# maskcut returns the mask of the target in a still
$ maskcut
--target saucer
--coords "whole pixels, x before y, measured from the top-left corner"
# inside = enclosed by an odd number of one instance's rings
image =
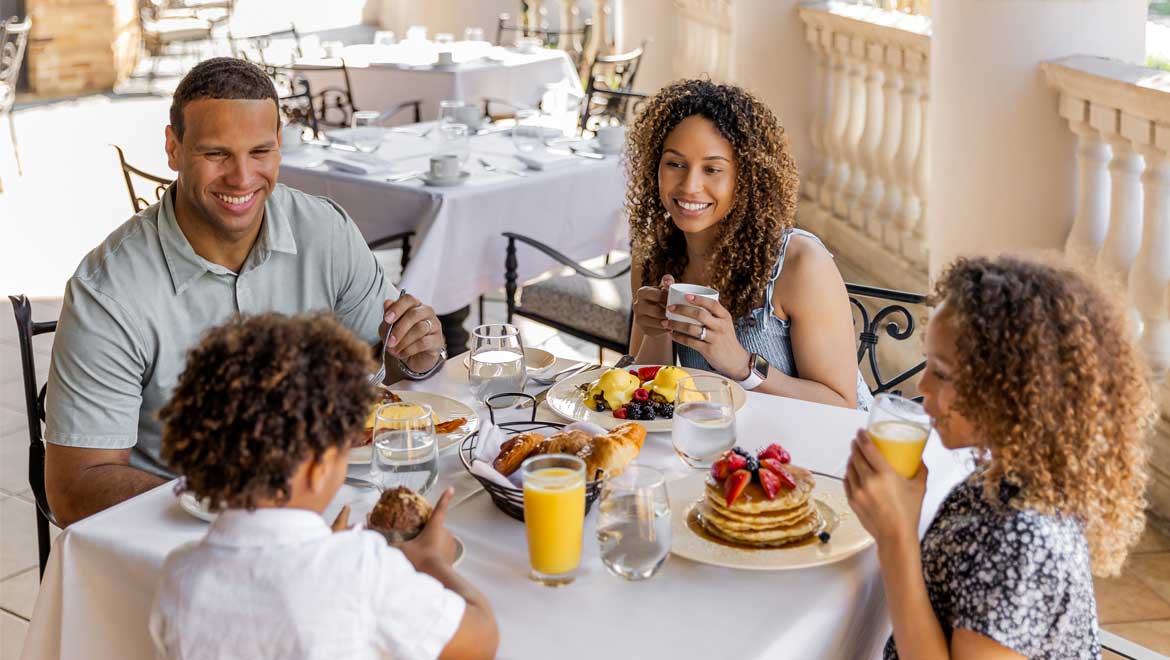
[[[615,155],[620,154],[623,148],[623,145],[619,144],[616,148],[608,150],[602,147],[598,139],[595,138],[588,141],[588,146],[594,151],[606,155]]]
[[[466,171],[461,171],[459,177],[448,179],[437,179],[432,177],[429,172],[423,174],[419,177],[427,186],[442,187],[451,187],[460,185],[466,182],[470,176],[470,172]]]

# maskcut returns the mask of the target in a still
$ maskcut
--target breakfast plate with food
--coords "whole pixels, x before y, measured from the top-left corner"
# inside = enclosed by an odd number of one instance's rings
[[[629,421],[635,421],[645,427],[648,432],[663,432],[671,430],[678,384],[688,376],[718,376],[703,370],[671,366],[649,365],[634,365],[626,368],[611,368],[601,372],[591,370],[558,381],[548,392],[546,400],[550,408],[558,415],[567,419],[592,423],[609,430]],[[728,380],[736,412],[746,404],[746,393],[738,383]]]
[[[709,470],[669,483],[668,490],[672,520],[672,553],[694,561],[725,567],[752,570],[781,570],[807,568],[841,561],[868,547],[874,542],[848,507],[842,480],[794,465],[789,454],[779,444],[772,444],[756,453],[737,447],[724,453]]]
[[[479,419],[474,410],[461,402],[451,398],[431,393],[402,390],[393,391],[385,387],[380,387],[381,397],[371,408],[365,424],[365,432],[362,437],[362,442],[350,449],[349,464],[368,464],[372,458],[372,442],[375,423],[375,413],[378,407],[384,404],[402,402],[426,405],[432,408],[439,451],[458,444],[478,427]]]

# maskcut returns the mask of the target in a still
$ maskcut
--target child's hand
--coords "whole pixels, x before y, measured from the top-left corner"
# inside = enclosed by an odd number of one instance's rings
[[[401,550],[419,571],[425,563],[438,561],[449,567],[454,561],[456,548],[454,538],[444,525],[448,506],[453,494],[453,489],[449,487],[442,495],[433,510],[431,517],[421,533],[413,539],[399,546]]]
[[[338,514],[331,526],[333,532],[345,531],[349,529],[348,517],[350,510],[349,505],[345,505]]]

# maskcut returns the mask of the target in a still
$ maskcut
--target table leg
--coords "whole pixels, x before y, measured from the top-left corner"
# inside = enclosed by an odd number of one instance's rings
[[[452,313],[438,316],[441,324],[444,337],[447,347],[448,355],[452,357],[460,354],[468,350],[469,333],[464,329],[464,323],[470,314],[471,309],[470,304]]]

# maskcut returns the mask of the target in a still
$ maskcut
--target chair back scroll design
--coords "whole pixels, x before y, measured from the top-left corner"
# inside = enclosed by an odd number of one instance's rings
[[[926,305],[926,299],[924,295],[857,284],[848,283],[846,287],[850,302],[859,313],[861,323],[858,333],[857,361],[859,366],[868,355],[868,363],[874,379],[875,386],[872,390],[873,394],[888,392],[901,395],[902,391],[898,387],[925,369],[925,361],[920,362],[887,380],[883,378],[877,354],[877,347],[881,330],[894,341],[905,341],[914,334],[916,323],[914,315],[905,305]],[[862,298],[882,301],[884,305],[871,314],[869,309],[861,302]],[[921,395],[914,400],[922,401]]]
[[[126,160],[122,149],[116,145],[112,145],[117,152],[121,168],[132,204],[135,213],[139,213],[154,203],[160,200],[165,191],[174,180],[148,173],[129,164]],[[154,200],[150,201],[136,192],[133,177],[143,179],[154,186],[153,193]]]

